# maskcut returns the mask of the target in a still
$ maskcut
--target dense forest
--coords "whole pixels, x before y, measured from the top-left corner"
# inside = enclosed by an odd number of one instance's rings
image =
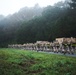
[[[17,44],[29,43],[29,42],[33,43],[39,40],[46,41],[52,41],[56,39],[54,38],[61,37],[76,37],[76,0],[74,0],[67,2],[69,1],[62,2],[62,1],[55,4],[53,5],[55,6],[49,6],[42,8],[38,6],[40,5],[36,4],[35,7],[29,8],[26,7],[20,10],[19,12],[12,15],[10,15],[5,18],[2,16],[1,15],[0,22],[0,47],[7,47],[9,43],[10,44],[15,44],[19,43]]]

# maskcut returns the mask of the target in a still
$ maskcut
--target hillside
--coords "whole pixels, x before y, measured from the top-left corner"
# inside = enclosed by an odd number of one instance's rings
[[[37,5],[35,7],[27,8],[28,7],[22,8],[18,13],[12,14],[14,15],[9,16],[0,22],[0,46],[3,47],[7,47],[8,44],[12,44],[19,43],[19,44],[28,43],[32,42],[33,43],[39,40],[44,41],[53,41],[55,38],[60,37],[76,37],[76,4],[75,6],[71,6],[75,3],[73,0],[73,3],[61,2],[58,3],[53,6],[48,6],[44,8],[42,8]],[[26,11],[26,15],[24,15],[25,13]]]
[[[40,16],[43,10],[43,8],[42,8],[37,4],[33,7],[24,7],[22,8],[17,12],[11,15],[11,14],[3,18],[0,22],[0,27],[2,25],[6,28],[4,29],[8,28],[8,29],[15,26],[20,26],[18,24],[24,21],[28,21],[38,16]],[[2,17],[3,16],[0,16],[0,20]]]
[[[43,11],[42,16],[37,18],[33,19],[26,23],[26,22],[22,24],[22,25],[18,31],[17,34],[17,42],[20,43],[35,42],[38,40],[45,41],[53,41],[55,38],[60,37],[76,37],[76,32],[75,34],[76,30],[76,13],[75,13],[76,11],[71,9],[67,7],[65,8],[64,6],[63,8],[54,6],[52,7],[53,6],[50,6],[46,7]]]
[[[66,56],[57,55],[42,53],[37,52],[33,51],[21,50],[17,49],[13,49],[3,48],[4,49],[0,49],[0,75],[51,75],[49,74],[54,75],[76,75],[76,57],[72,57]]]

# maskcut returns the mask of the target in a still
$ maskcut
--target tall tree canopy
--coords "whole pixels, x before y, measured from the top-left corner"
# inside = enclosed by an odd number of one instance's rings
[[[74,0],[71,1],[73,2],[61,2],[57,3],[53,6],[48,6],[42,9],[39,10],[44,12],[41,13],[40,11],[40,16],[33,16],[33,18],[27,21],[25,19],[22,21],[20,20],[16,22],[15,20],[15,23],[13,19],[13,22],[11,17],[11,23],[10,20],[6,18],[6,19],[0,22],[0,47],[7,46],[9,44],[21,43],[20,44],[31,42],[35,42],[39,40],[44,41],[44,40],[47,41],[53,41],[55,38],[60,37],[76,37],[76,1]],[[20,11],[22,12],[25,10]],[[68,5],[69,3],[69,7]],[[30,11],[29,13],[31,13]],[[20,17],[19,19],[21,19]]]
[[[71,0],[71,2],[69,4],[72,9],[76,9],[76,0]]]

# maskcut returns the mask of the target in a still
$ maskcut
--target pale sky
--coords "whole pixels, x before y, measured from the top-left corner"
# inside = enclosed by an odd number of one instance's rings
[[[18,9],[25,7],[25,6],[32,7],[37,3],[42,7],[45,6],[49,5],[53,5],[55,3],[59,1],[64,1],[62,0],[0,0],[0,16],[1,14],[7,16],[8,14],[12,14],[18,11],[20,10]]]

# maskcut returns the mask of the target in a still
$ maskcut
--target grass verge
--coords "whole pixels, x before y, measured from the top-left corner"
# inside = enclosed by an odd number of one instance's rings
[[[5,48],[1,48],[0,51],[0,75],[76,75],[76,57],[72,57],[57,55],[42,53],[35,52],[33,51],[21,50],[15,49]]]

